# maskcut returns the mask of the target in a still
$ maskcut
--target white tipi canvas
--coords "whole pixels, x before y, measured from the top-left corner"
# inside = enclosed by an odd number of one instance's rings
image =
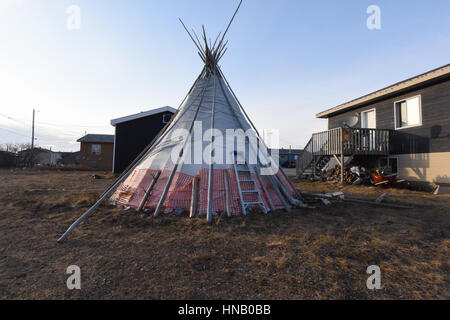
[[[101,197],[98,202],[81,216],[58,241],[64,241],[74,228],[86,218],[104,201],[108,199],[118,206],[149,212],[156,217],[162,214],[187,212],[191,218],[205,216],[210,223],[214,215],[225,215],[229,216],[244,215],[251,211],[266,213],[281,209],[290,210],[292,205],[302,205],[298,192],[272,156],[268,154],[267,148],[230,86],[218,64],[226,50],[225,36],[242,2],[242,0],[220,41],[220,33],[214,44],[208,43],[203,27],[203,44],[184,27],[195,44],[204,63],[202,71],[171,121],[160,134]]]
[[[231,215],[247,214],[242,208],[242,203],[256,203],[261,198],[264,205],[252,205],[253,209],[267,212],[273,209],[285,208],[283,201],[296,196],[296,192],[267,150],[255,131],[247,120],[217,67],[212,73],[203,72],[169,126],[157,141],[142,158],[128,178],[121,184],[111,198],[116,204],[137,209],[144,199],[148,189],[156,177],[160,173],[142,208],[148,211],[156,211],[160,203],[162,212],[189,212],[191,207],[193,180],[197,178],[199,183],[197,212],[191,212],[191,216],[207,215],[208,203],[212,204],[212,214],[226,213],[226,193],[228,192]],[[209,180],[212,169],[212,199],[208,199]],[[228,178],[228,191],[225,186],[226,174]],[[211,156],[211,145],[214,152]],[[251,194],[251,190],[258,191]]]

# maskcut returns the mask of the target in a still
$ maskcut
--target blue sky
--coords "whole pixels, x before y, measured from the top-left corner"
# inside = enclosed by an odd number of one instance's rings
[[[114,133],[109,123],[111,119],[167,105],[177,107],[202,68],[202,64],[193,45],[178,22],[180,16],[188,26],[199,31],[203,23],[211,39],[224,30],[239,0],[134,0],[0,0],[0,144],[11,142],[25,142],[29,140],[32,109],[37,108],[37,144],[60,150],[77,150],[80,146],[74,141],[85,133]],[[243,6],[229,32],[229,50],[221,62],[223,71],[258,129],[280,129],[281,147],[302,148],[313,133],[326,128],[326,121],[315,119],[316,113],[394,83],[443,65],[450,63],[450,4],[449,0],[417,1],[348,0],[344,1],[244,0]],[[381,10],[381,30],[370,30],[366,27],[367,7],[377,4]],[[66,10],[72,4],[81,8],[81,30],[68,30]]]

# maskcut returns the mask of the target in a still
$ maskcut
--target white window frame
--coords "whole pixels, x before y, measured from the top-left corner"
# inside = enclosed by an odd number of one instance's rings
[[[97,143],[98,144],[91,144],[91,154],[94,155],[100,156],[102,153],[102,145]],[[98,153],[94,153],[94,146],[100,146],[100,152]]]
[[[377,127],[377,115],[376,108],[372,108],[372,109],[361,111],[361,116],[360,114],[361,119],[360,121],[360,125],[362,129],[367,129],[367,128],[363,128],[363,115],[364,113],[368,113],[374,111],[375,117],[375,128],[368,128],[370,129],[376,129]]]
[[[422,100],[421,95],[417,95],[409,97],[408,97],[394,102],[394,120],[395,130],[400,130],[405,129],[422,126]],[[408,100],[414,99],[415,98],[419,98],[419,116],[420,120],[419,124],[411,125],[402,127],[398,127],[397,114],[397,104]]]

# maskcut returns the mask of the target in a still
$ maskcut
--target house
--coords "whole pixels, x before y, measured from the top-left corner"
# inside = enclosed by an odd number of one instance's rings
[[[313,134],[297,164],[297,175],[300,176],[309,170],[314,172],[321,169],[332,159],[337,163],[347,163],[351,160],[363,160],[371,162],[374,167],[384,167],[398,174],[400,178],[412,181],[443,183],[450,183],[450,64],[444,66],[398,83],[317,114],[317,118],[328,120],[328,131]]]
[[[29,149],[23,150],[18,152],[17,155],[18,156],[14,155],[16,159],[14,163],[20,167],[25,167],[30,165],[30,161],[31,155],[33,158],[33,165],[44,166],[72,165],[79,164],[79,152],[55,152],[48,149],[36,147],[33,150]]]
[[[111,125],[115,127],[115,136],[113,158],[113,172],[119,174],[123,172],[139,155],[152,141],[164,127],[168,124],[175,113],[176,109],[169,107],[164,107],[112,120]]]
[[[23,150],[18,152],[18,166],[25,167],[30,165],[30,159],[33,158],[33,165],[44,166],[56,166],[61,158],[61,152],[54,152],[48,149],[37,147],[36,148]]]
[[[80,149],[80,157],[79,161],[81,166],[86,168],[90,168],[100,170],[108,171],[112,170],[113,155],[114,139],[114,135],[93,134],[89,134],[76,141],[81,142]]]
[[[62,152],[60,153],[61,157],[58,161],[58,165],[66,166],[77,165],[80,163],[80,151],[76,151],[78,152]]]

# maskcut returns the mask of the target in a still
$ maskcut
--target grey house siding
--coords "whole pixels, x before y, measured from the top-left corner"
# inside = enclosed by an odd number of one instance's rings
[[[361,112],[372,109],[376,109],[376,121],[377,129],[391,129],[395,130],[394,103],[397,101],[419,95],[421,95],[422,117],[422,125],[417,127],[407,128],[395,131],[392,138],[393,154],[433,153],[450,152],[450,78],[445,81],[417,89],[376,102],[361,106],[347,112],[333,116],[328,119],[328,125],[329,129],[340,127],[343,121],[353,116],[358,116],[358,123],[355,127],[361,127]]]

